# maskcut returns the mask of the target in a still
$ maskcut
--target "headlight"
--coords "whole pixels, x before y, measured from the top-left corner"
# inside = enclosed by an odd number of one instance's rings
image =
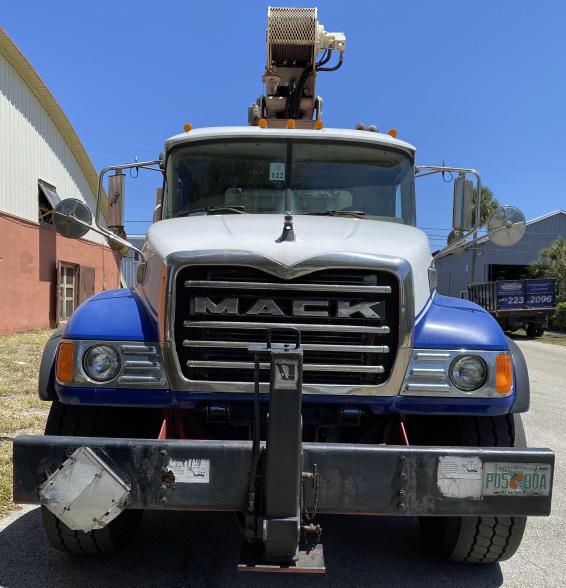
[[[461,355],[456,357],[450,366],[449,373],[450,379],[456,387],[463,391],[470,392],[478,389],[484,384],[487,378],[487,367],[485,363],[480,357],[472,355]]]
[[[101,382],[107,382],[115,378],[118,374],[120,370],[121,364],[120,358],[118,353],[114,348],[107,345],[96,345],[88,349],[85,354],[83,360],[84,369],[87,375],[93,380]]]

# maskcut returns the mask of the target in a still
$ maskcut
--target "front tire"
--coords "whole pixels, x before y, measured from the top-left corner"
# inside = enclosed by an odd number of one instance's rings
[[[155,427],[158,427],[158,416],[152,410],[121,408],[65,405],[54,400],[50,410],[45,431],[45,435],[90,436],[156,438]],[[43,505],[41,509],[44,528],[49,542],[55,549],[75,555],[105,555],[114,553],[123,549],[131,543],[142,520],[143,510],[126,510],[104,527],[87,533],[80,531],[73,531]]]
[[[74,555],[107,555],[115,553],[130,545],[142,520],[143,510],[126,510],[102,529],[97,529],[87,533],[80,531],[73,531],[62,522],[50,511],[43,505],[41,509],[44,528],[48,539],[53,548]]]
[[[420,517],[419,521],[426,541],[442,558],[453,562],[483,564],[506,560],[513,556],[520,545],[526,525],[527,517],[471,517]],[[526,440],[520,415],[504,415],[493,417],[461,417],[459,430],[460,434],[459,445],[493,447],[526,447]]]
[[[525,329],[527,337],[532,338],[538,337],[541,336],[544,331],[544,329],[537,328],[534,324],[530,323],[526,326],[526,329]]]

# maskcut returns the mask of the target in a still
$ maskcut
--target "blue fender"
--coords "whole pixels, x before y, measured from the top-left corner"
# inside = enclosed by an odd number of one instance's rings
[[[430,303],[417,318],[414,334],[414,349],[456,349],[506,351],[511,353],[514,372],[513,393],[509,397],[487,400],[495,406],[499,404],[499,410],[506,412],[524,412],[528,410],[530,401],[530,390],[527,366],[522,353],[517,344],[506,336],[497,321],[482,307],[470,301],[436,294],[432,298]]]
[[[484,309],[478,305],[464,299],[454,298],[436,294],[429,305],[417,318],[414,334],[414,349],[449,349],[508,350],[507,340],[503,331],[495,319]]]
[[[67,339],[92,339],[154,342],[158,340],[158,331],[156,322],[136,292],[129,289],[116,289],[102,292],[90,298],[78,307],[71,317],[62,336]]]
[[[156,322],[138,296],[132,289],[118,289],[103,292],[91,297],[78,307],[69,320],[64,330],[59,329],[49,340],[43,352],[38,385],[39,398],[43,400],[54,400],[57,395],[61,401],[64,393],[66,399],[72,387],[62,387],[54,382],[54,366],[58,345],[61,338],[89,340],[114,340],[156,342],[159,338]],[[79,389],[81,395],[87,390]]]

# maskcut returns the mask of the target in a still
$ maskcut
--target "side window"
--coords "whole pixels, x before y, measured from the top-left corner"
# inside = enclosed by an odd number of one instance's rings
[[[55,186],[52,185],[40,179],[38,182],[38,222],[46,224],[53,225],[53,210],[60,201],[61,200],[57,193]]]

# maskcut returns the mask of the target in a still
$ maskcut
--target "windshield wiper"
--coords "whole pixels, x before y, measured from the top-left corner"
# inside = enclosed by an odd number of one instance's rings
[[[317,212],[312,212],[307,214],[314,215],[318,215],[339,216],[349,216],[360,217],[365,216],[366,213],[364,211],[344,210],[327,210],[329,211]]]
[[[187,216],[193,213],[204,212],[208,214],[218,214],[225,213],[242,214],[246,213],[244,206],[215,206],[185,211],[180,212],[175,215],[175,217]]]

